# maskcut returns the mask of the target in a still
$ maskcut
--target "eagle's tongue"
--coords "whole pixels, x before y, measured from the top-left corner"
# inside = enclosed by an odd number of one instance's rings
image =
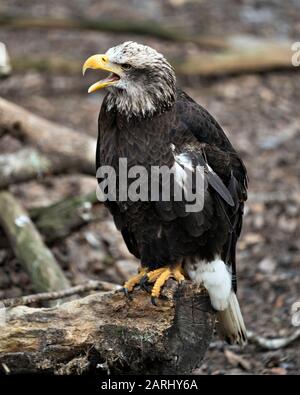
[[[110,74],[105,78],[100,81],[102,82],[111,82],[119,80],[121,78],[117,75],[118,74],[112,73]]]
[[[114,82],[119,80],[120,78],[117,74],[113,73],[111,73],[105,78],[95,83],[89,87],[88,92],[89,93],[95,92],[96,90],[104,88],[107,86],[111,85]]]

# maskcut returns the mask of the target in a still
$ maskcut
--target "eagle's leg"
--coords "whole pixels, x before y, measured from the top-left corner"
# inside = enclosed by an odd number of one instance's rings
[[[156,305],[156,298],[160,297],[161,290],[164,285],[169,278],[173,278],[180,283],[185,279],[184,275],[182,273],[182,268],[181,264],[178,264],[174,267],[165,267],[157,269],[153,271],[147,272],[144,277],[147,278],[147,283],[154,283],[151,293],[151,297],[152,303]]]
[[[123,289],[125,294],[128,296],[129,292],[132,292],[135,286],[139,285],[141,281],[147,273],[148,269],[144,268],[141,268],[138,274],[134,276],[127,281],[125,283]]]

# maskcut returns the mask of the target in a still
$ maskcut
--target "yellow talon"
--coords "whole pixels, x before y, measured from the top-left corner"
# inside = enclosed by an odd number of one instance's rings
[[[154,270],[150,272],[146,273],[147,281],[147,282],[151,283],[155,282],[158,278],[163,272],[166,269],[164,268],[161,268]]]
[[[181,271],[181,266],[180,269],[175,269],[172,274],[173,274],[174,277],[176,281],[180,282],[179,283],[185,280],[185,278]]]
[[[139,273],[128,280],[124,285],[124,289],[128,291],[128,292],[132,292],[132,291],[137,284],[138,286],[141,280],[147,273],[147,269],[143,268],[141,269],[140,269]]]
[[[164,285],[169,278],[174,278],[176,281],[181,282],[185,279],[182,273],[181,264],[180,264],[175,267],[176,268],[165,267],[152,272],[147,272],[147,277],[150,278],[152,277],[152,273],[156,272],[160,269],[160,273],[156,276],[156,280],[152,289],[151,296],[153,298],[157,298],[160,296],[161,290]]]
[[[164,285],[169,278],[173,278],[180,283],[185,279],[184,275],[182,273],[182,269],[181,264],[178,264],[175,268],[169,267],[163,267],[149,272],[147,268],[142,268],[139,273],[128,280],[124,285],[124,290],[126,294],[133,291],[134,287],[140,284],[142,280],[148,283],[154,283],[153,287],[151,291],[151,298],[153,303],[155,304],[155,298],[158,298],[160,296],[161,290]]]
[[[161,289],[162,287],[165,283],[172,275],[172,273],[170,269],[168,268],[166,268],[162,273],[156,280],[152,289],[151,295],[154,299],[155,298],[160,296]]]

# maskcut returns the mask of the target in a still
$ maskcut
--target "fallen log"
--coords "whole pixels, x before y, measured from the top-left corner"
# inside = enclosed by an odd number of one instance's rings
[[[116,20],[108,19],[98,20],[89,19],[81,17],[80,19],[70,18],[32,17],[23,15],[16,15],[4,13],[0,13],[0,25],[16,29],[69,29],[111,32],[117,34],[131,34],[154,37],[168,41],[183,42],[192,42],[204,48],[214,49],[218,49],[226,47],[226,43],[224,39],[219,37],[203,35],[193,35],[187,34],[183,31],[166,26],[153,20],[133,21],[135,20]]]
[[[54,167],[63,170],[68,170],[72,169],[89,174],[95,174],[95,162],[96,140],[86,134],[74,131],[66,127],[54,123],[40,117],[24,109],[17,105],[0,98],[0,131],[0,135],[7,132],[27,143],[39,149],[41,153],[46,155],[49,159]]]
[[[300,69],[293,66],[291,59],[292,51],[291,53],[290,42],[276,42],[269,40],[258,39],[250,36],[237,36],[239,35],[226,38],[226,49],[212,52],[201,52],[188,56],[183,59],[176,57],[170,57],[169,60],[174,67],[177,75],[184,76],[190,76],[211,77],[231,75],[237,75],[245,73],[260,73],[277,70],[292,70],[296,71]],[[61,56],[44,57],[38,56],[22,57],[20,58],[16,57],[12,59],[13,68],[17,71],[22,72],[25,70],[35,70],[39,72],[47,72],[78,75],[81,71],[82,59],[71,61]]]
[[[32,220],[47,242],[52,242],[58,239],[68,236],[72,230],[77,229],[81,226],[101,218],[101,216],[94,213],[92,209],[93,205],[98,202],[97,195],[93,192],[82,196],[77,196],[65,199],[47,207],[33,209],[29,211]]]
[[[37,229],[41,234],[45,243],[51,243],[70,235],[74,231],[87,224],[102,219],[105,215],[105,209],[101,207],[97,198],[96,193],[92,192],[88,194],[67,198],[45,207],[37,207],[28,210],[29,217]],[[0,228],[0,248],[9,248],[9,242]]]
[[[237,35],[228,38],[227,42],[228,46],[227,50],[211,53],[195,55],[189,57],[182,62],[175,64],[175,68],[177,73],[182,75],[210,77],[226,75],[233,75],[245,73],[258,73],[277,70],[298,70],[293,65],[291,61],[291,51],[290,42],[285,41],[281,42],[277,42],[270,40],[260,39],[250,36]]]
[[[168,299],[160,300],[158,307],[152,305],[148,294],[141,290],[136,290],[133,299],[129,300],[119,291],[93,294],[84,298],[71,301],[51,309],[40,309],[21,306],[9,309],[2,309],[3,323],[0,333],[0,371],[5,368],[5,373],[52,373],[56,374],[113,373],[163,374],[190,373],[200,365],[212,337],[215,318],[207,294],[200,290],[193,284],[186,282],[174,293],[174,281],[165,292]]]
[[[59,171],[59,164],[55,165],[50,159],[36,150],[31,148],[25,148],[13,153],[5,154],[0,155],[0,189],[5,188],[10,185],[36,178],[48,173],[53,173]]]
[[[0,223],[18,260],[26,270],[30,277],[34,288],[37,292],[54,291],[61,290],[69,287],[70,285],[62,270],[56,261],[52,253],[44,243],[39,233],[30,219],[29,214],[25,211],[11,194],[7,192],[0,192]]]
[[[95,192],[94,192],[81,196],[77,196],[65,199],[47,207],[37,208],[30,210],[30,216],[39,230],[43,235],[47,242],[51,242],[59,238],[62,238],[70,234],[72,230],[92,221],[99,219],[99,217],[95,216],[92,211],[92,206],[98,202],[98,200]]]

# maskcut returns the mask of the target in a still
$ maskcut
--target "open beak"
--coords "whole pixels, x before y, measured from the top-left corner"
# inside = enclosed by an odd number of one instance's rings
[[[90,68],[91,69],[97,69],[107,71],[111,73],[106,78],[99,81],[90,86],[88,90],[88,94],[94,92],[98,90],[114,84],[120,80],[120,76],[122,72],[122,68],[118,65],[110,62],[108,56],[104,54],[97,54],[88,58],[83,65],[82,70],[84,76],[86,70]]]

